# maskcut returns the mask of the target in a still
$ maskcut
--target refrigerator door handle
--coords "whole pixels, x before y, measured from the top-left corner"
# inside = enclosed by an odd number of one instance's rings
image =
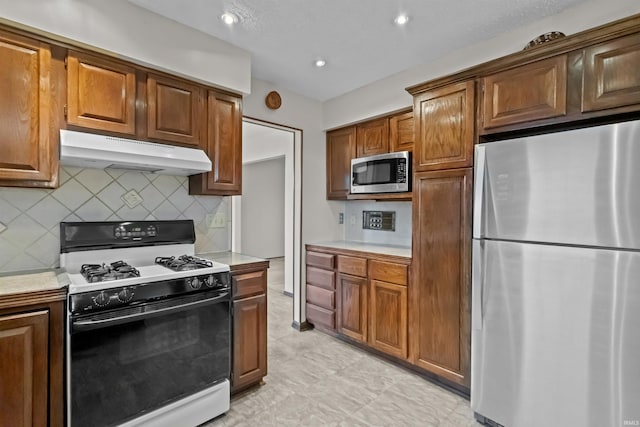
[[[483,226],[482,222],[483,212],[483,200],[485,168],[486,147],[479,145],[475,145],[475,152],[474,182],[473,203],[473,238],[479,238],[483,237]]]
[[[484,282],[484,273],[482,268],[484,261],[484,241],[473,239],[472,266],[472,330],[481,330],[483,326],[483,304]]]

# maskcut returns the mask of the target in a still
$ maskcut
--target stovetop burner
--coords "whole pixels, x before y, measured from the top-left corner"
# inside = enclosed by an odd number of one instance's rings
[[[93,283],[105,281],[116,280],[133,277],[140,277],[140,271],[123,261],[117,261],[109,264],[83,264],[81,267],[80,272],[85,279],[90,283]]]
[[[211,261],[196,257],[187,255],[182,255],[177,258],[173,256],[169,257],[156,257],[155,262],[174,271],[180,271],[193,270],[212,267],[213,263]]]

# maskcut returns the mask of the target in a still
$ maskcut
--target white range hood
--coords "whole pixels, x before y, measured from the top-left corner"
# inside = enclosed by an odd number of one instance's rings
[[[60,133],[60,163],[64,165],[88,168],[108,169],[109,168],[134,170],[161,174],[186,176],[211,171],[212,163],[203,150],[161,144],[67,130],[62,129]]]

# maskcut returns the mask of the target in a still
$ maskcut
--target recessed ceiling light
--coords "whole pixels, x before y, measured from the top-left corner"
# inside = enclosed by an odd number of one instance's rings
[[[324,67],[326,65],[326,61],[322,59],[317,59],[314,63],[315,66],[319,68],[322,67]]]
[[[228,25],[232,25],[238,22],[238,18],[236,15],[227,12],[222,15],[221,14],[221,19],[224,23]]]
[[[409,21],[409,17],[407,15],[403,14],[401,14],[396,17],[394,21],[397,25],[404,25]]]

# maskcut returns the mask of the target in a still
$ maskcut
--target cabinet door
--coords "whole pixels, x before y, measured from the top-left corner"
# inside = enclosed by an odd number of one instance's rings
[[[418,174],[415,179],[413,220],[414,234],[413,246],[414,251],[410,301],[411,361],[416,365],[464,386],[469,386],[470,358],[470,311],[469,298],[470,290],[471,188],[472,172],[471,168],[457,170],[430,172]]]
[[[588,112],[632,105],[640,105],[640,54],[640,33],[590,47],[584,50],[583,87],[582,112]]]
[[[418,115],[416,122],[416,138],[414,150],[414,170],[418,171],[465,167],[472,167],[472,161],[474,137],[474,101],[475,97],[474,82],[465,82],[417,95],[414,100],[414,114]]]
[[[0,127],[0,186],[11,186],[56,187],[58,171],[57,129],[50,125],[52,119],[51,64],[51,51],[49,45],[23,37],[0,31],[0,110],[1,114]]]
[[[377,349],[394,356],[405,359],[407,358],[407,287],[371,279],[370,284],[371,295],[370,302],[370,318],[369,341],[370,345]]]
[[[232,389],[236,391],[252,384],[259,382],[267,373],[267,298],[265,294],[255,296],[234,301],[234,329],[233,333],[234,341]]]
[[[341,274],[338,277],[338,296],[339,298],[337,310],[338,314],[338,330],[343,334],[359,341],[366,342],[367,338],[367,279]]]
[[[386,118],[383,118],[356,125],[357,157],[362,157],[389,152],[389,120]]]
[[[190,176],[189,194],[212,195],[240,195],[242,190],[242,101],[240,97],[209,91],[208,96],[207,129],[207,138],[203,148],[207,153],[212,162],[212,172]]]
[[[203,128],[205,111],[203,90],[199,86],[157,75],[149,74],[147,78],[147,138],[168,142],[183,144],[196,147],[201,145],[204,132]]]
[[[48,324],[49,320],[47,311],[38,311],[22,314],[8,315],[0,317],[0,358],[3,368],[0,377],[0,388],[2,396],[0,400],[0,426],[46,426],[48,421],[47,408],[48,390]]]
[[[389,132],[390,152],[407,151],[413,151],[414,143],[414,119],[413,110],[399,115],[392,116],[389,121]]]
[[[356,132],[355,127],[350,127],[328,132],[327,133],[327,199],[345,199],[350,192],[351,174],[351,160],[356,157]]]
[[[526,65],[489,76],[483,79],[484,94],[482,122],[485,129],[559,116],[566,114],[567,58],[565,54],[560,56]]]
[[[70,51],[67,58],[67,120],[68,124],[94,129],[135,135],[135,113],[136,85],[135,68],[115,61],[109,61],[85,54]]]

